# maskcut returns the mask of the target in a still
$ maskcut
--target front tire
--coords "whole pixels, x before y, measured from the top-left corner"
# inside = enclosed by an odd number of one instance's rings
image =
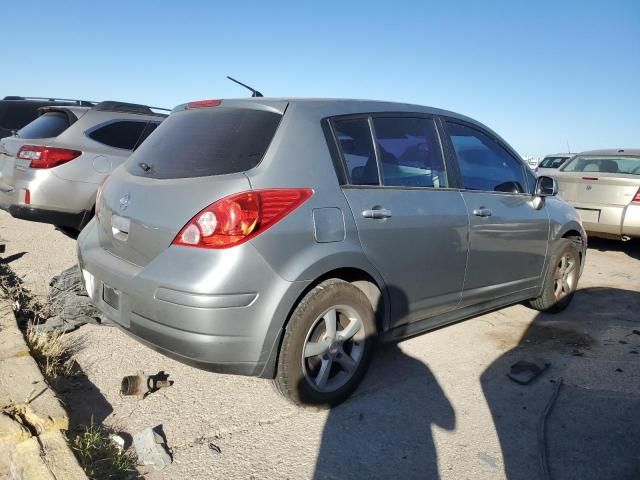
[[[549,265],[543,283],[542,293],[539,297],[530,301],[529,303],[531,307],[537,310],[550,313],[556,313],[565,309],[570,303],[576,291],[580,272],[580,252],[577,245],[571,239],[562,239],[558,240],[557,246],[550,259]]]
[[[369,300],[361,290],[349,283],[338,279],[331,279],[321,283],[307,293],[294,310],[285,332],[280,350],[274,384],[277,390],[293,403],[328,408],[341,403],[356,389],[367,370],[376,335],[375,316]]]

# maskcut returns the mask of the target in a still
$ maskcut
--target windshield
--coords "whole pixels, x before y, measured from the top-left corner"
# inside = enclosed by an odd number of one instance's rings
[[[562,171],[567,172],[583,172],[606,173],[611,173],[640,175],[640,157],[620,156],[577,156],[568,164],[564,167]]]
[[[570,157],[558,156],[551,157],[546,157],[542,160],[538,166],[540,168],[558,168]]]

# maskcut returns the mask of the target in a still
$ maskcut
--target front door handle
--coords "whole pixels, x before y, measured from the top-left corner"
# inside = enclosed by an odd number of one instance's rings
[[[481,208],[473,210],[473,214],[476,216],[483,217],[488,217],[492,215],[492,211],[486,208],[482,207]]]
[[[379,219],[383,219],[391,217],[392,215],[391,211],[390,211],[386,209],[374,209],[370,210],[366,210],[362,212],[362,216],[365,218]]]

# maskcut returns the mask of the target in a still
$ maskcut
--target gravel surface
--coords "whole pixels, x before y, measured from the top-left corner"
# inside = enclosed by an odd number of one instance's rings
[[[114,327],[86,325],[70,335],[83,337],[85,346],[77,358],[88,378],[72,385],[62,394],[74,422],[101,421],[131,435],[147,427],[161,425],[174,456],[174,463],[162,471],[142,470],[148,479],[271,478],[354,478],[543,479],[539,462],[538,428],[541,416],[561,376],[564,383],[547,420],[547,449],[553,479],[640,478],[640,336],[632,331],[640,331],[640,244],[593,240],[579,291],[568,311],[557,315],[542,315],[519,304],[462,322],[378,350],[365,381],[352,399],[330,412],[292,407],[274,391],[266,380],[206,373],[177,363],[137,343]],[[75,264],[75,242],[49,226],[19,221],[0,211],[0,234],[7,242],[5,259],[35,295],[45,296],[48,278]],[[119,396],[121,377],[142,371],[150,375],[164,370],[175,384],[141,399]],[[551,362],[551,367],[529,386],[516,385],[505,376],[511,364],[530,354]],[[221,454],[210,448],[210,443],[220,448]]]

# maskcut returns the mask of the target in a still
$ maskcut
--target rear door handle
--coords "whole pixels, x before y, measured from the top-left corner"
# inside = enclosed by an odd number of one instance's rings
[[[489,209],[481,207],[481,208],[473,210],[473,214],[476,216],[483,217],[488,217],[492,215],[492,213]]]
[[[392,216],[392,212],[386,209],[373,209],[371,210],[364,210],[361,215],[365,218],[380,219],[388,218]]]

